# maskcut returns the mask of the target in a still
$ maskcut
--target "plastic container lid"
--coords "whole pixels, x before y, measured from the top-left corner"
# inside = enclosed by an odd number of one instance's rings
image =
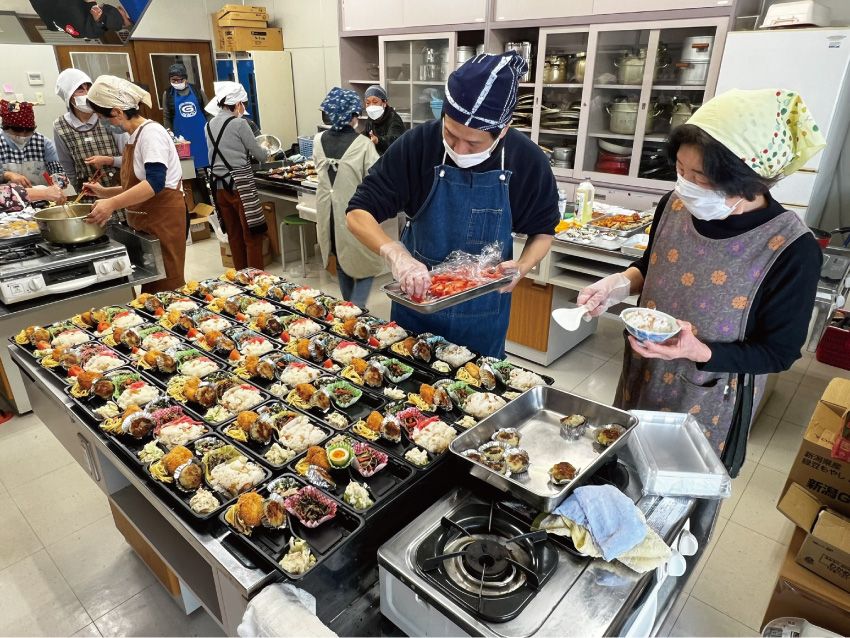
[[[715,499],[725,499],[731,495],[731,480],[724,466],[710,445],[696,419],[691,414],[641,411],[630,412],[640,420],[629,439],[629,446],[634,458],[638,474],[642,479],[644,495],[673,496]]]

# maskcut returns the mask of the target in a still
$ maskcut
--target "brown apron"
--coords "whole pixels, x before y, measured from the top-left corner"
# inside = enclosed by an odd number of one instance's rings
[[[744,340],[752,303],[766,274],[781,252],[808,230],[796,214],[788,211],[754,229],[735,237],[717,240],[704,237],[694,229],[692,217],[680,199],[673,192],[657,228],[640,301],[641,306],[659,310],[692,324],[697,337],[703,341],[727,343]],[[694,362],[683,359],[668,361],[642,358],[634,352],[627,341],[624,356],[624,364],[614,403],[620,408],[691,413],[701,425],[705,434],[718,454],[723,452],[735,414],[738,370],[719,373],[699,370]],[[752,413],[756,410],[762,395],[766,377],[757,375]]]
[[[166,278],[142,286],[142,292],[151,293],[177,289],[185,284],[184,271],[186,244],[186,205],[182,191],[166,187],[151,199],[132,207],[147,214],[127,214],[128,223],[133,228],[153,235],[159,239],[166,274]],[[135,143],[127,143],[124,149],[121,171],[121,186],[126,191],[142,181],[135,176],[134,165]],[[138,140],[148,122],[141,126],[135,139]]]

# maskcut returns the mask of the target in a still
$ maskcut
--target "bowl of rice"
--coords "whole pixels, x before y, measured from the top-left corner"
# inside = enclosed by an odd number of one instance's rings
[[[620,317],[630,334],[640,341],[647,341],[655,343],[662,343],[679,333],[680,328],[675,318],[665,313],[647,308],[639,307],[626,309],[620,313]]]

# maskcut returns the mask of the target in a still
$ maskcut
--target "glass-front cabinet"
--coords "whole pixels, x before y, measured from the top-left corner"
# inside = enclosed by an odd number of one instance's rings
[[[587,177],[600,182],[666,189],[662,182],[675,182],[675,170],[671,168],[665,154],[665,145],[672,130],[687,120],[695,109],[713,95],[725,36],[725,20],[711,19],[652,23],[627,23],[582,27],[540,29],[533,97],[520,97],[513,125],[521,130],[530,131],[531,138],[547,151],[556,176],[577,179]]]
[[[456,32],[398,36],[382,36],[379,40],[379,62],[381,82],[387,90],[389,104],[399,113],[407,128],[439,117],[445,96],[444,87],[449,74],[455,68]]]

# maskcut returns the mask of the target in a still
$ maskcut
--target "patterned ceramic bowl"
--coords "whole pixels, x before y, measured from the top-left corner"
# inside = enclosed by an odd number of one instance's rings
[[[656,343],[661,343],[673,337],[680,332],[680,328],[675,318],[665,313],[647,308],[629,308],[621,312],[620,317],[629,333],[640,341],[648,341]]]

